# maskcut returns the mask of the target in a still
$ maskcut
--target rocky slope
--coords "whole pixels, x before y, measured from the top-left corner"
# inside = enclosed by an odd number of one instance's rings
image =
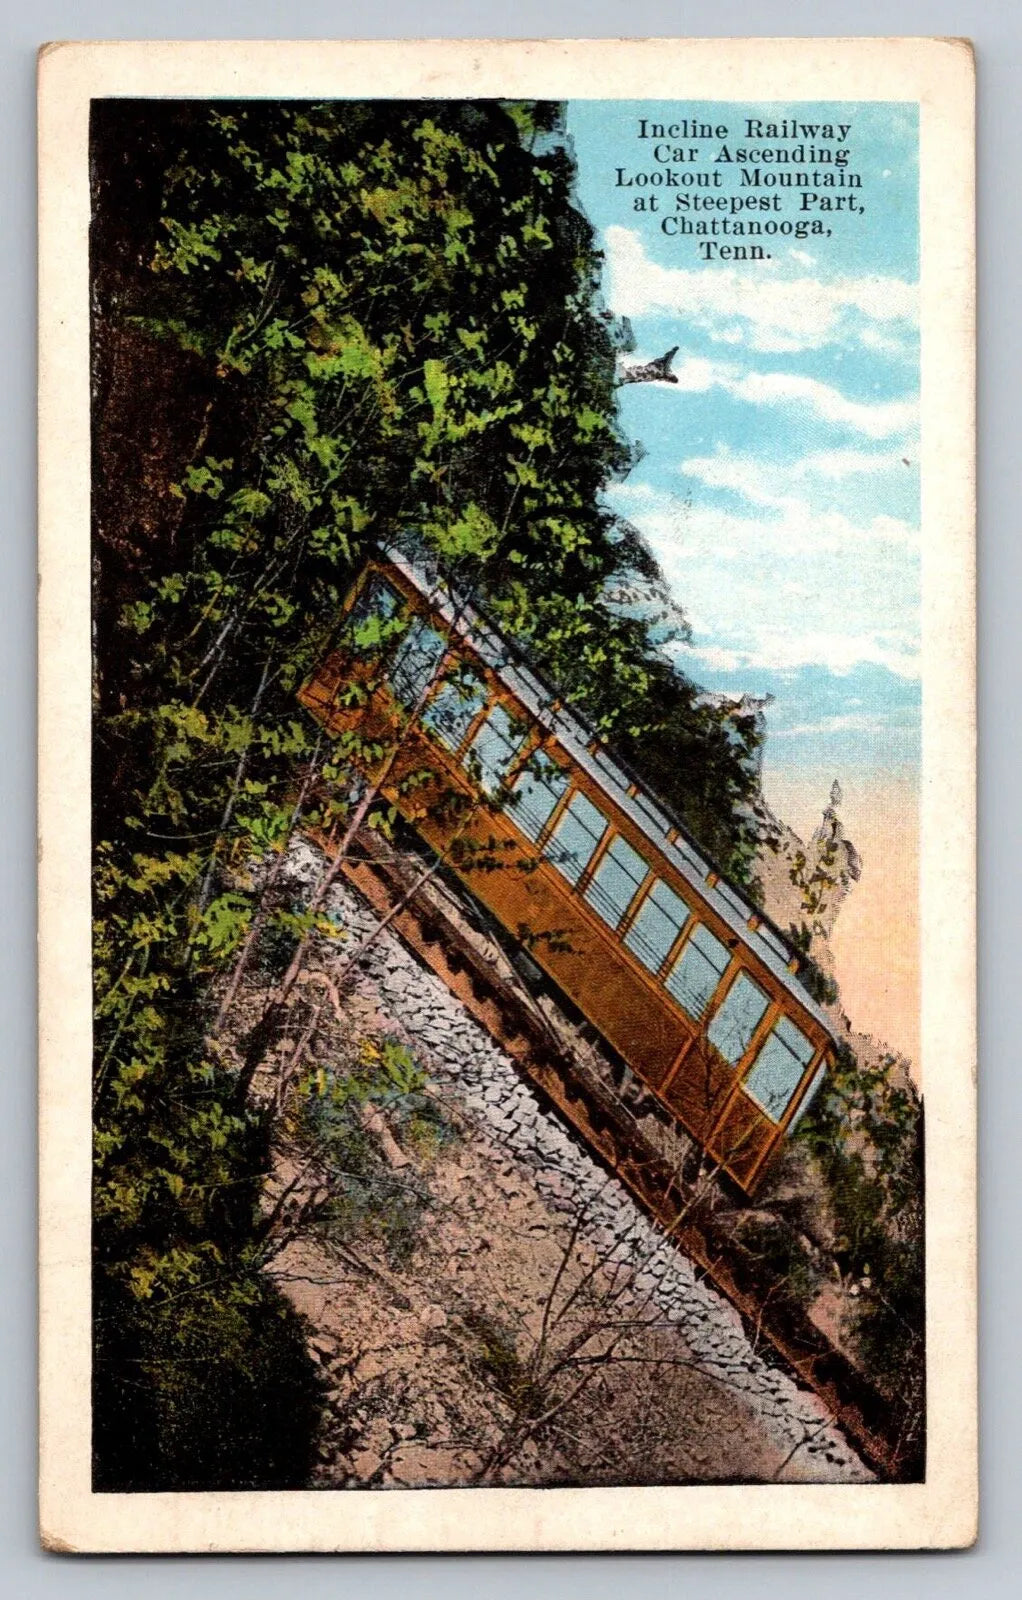
[[[269,1269],[314,1329],[311,1346],[324,1372],[325,1404],[318,1481],[322,1486],[726,1480],[864,1482],[871,1477],[813,1394],[799,1388],[748,1335],[737,1314],[643,1215],[625,1190],[543,1109],[515,1066],[434,974],[423,969],[388,929],[367,949],[332,1025],[327,1046],[339,1063],[367,1038],[406,1045],[426,1077],[435,1108],[433,1136],[404,1139],[398,1119],[383,1117],[366,1134],[393,1190],[413,1197],[398,1252],[385,1227],[303,1227],[279,1250]],[[303,1181],[301,1144],[283,1135],[268,1206],[290,1185],[293,1197],[330,1179],[315,1161]],[[374,919],[352,889],[335,887],[329,910],[350,938],[370,930]],[[322,870],[319,852],[303,840],[291,846],[287,871],[298,894]],[[320,953],[325,973],[339,957]]]

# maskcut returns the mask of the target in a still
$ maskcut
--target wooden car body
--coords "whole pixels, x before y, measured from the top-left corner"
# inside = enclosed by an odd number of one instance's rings
[[[327,657],[299,693],[302,703],[338,738],[356,734],[367,775],[587,1019],[686,1131],[749,1194],[823,1082],[835,1045],[829,1020],[795,978],[797,955],[750,901],[725,882],[655,801],[600,749],[573,715],[558,704],[500,634],[403,556],[392,552],[367,564],[347,601],[348,641]],[[382,623],[383,640],[369,647],[352,642]]]

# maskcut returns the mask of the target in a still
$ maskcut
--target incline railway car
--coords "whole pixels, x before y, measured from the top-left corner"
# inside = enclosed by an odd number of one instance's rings
[[[336,737],[355,732],[378,751],[372,776],[384,794],[546,973],[684,1128],[747,1193],[753,1192],[771,1157],[802,1116],[826,1074],[836,1044],[829,1020],[795,977],[799,958],[749,898],[723,880],[664,809],[612,760],[575,715],[560,705],[499,632],[427,570],[393,549],[368,562],[347,601],[344,640],[300,691],[300,700]]]

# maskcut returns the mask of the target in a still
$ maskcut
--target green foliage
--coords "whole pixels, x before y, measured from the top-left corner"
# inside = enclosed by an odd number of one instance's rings
[[[829,838],[811,860],[804,849],[796,850],[790,861],[788,875],[791,882],[800,892],[803,919],[800,929],[792,930],[798,947],[808,953],[813,936],[827,937],[827,926],[823,919],[839,881],[837,870],[839,847],[837,838]]]
[[[305,1076],[298,1091],[299,1100],[306,1108],[306,1113],[326,1128],[334,1114],[343,1115],[353,1106],[359,1108],[371,1103],[394,1109],[410,1096],[421,1094],[427,1085],[427,1077],[408,1048],[389,1038],[377,1040],[366,1038],[360,1044],[357,1060],[339,1074],[325,1066],[318,1066]]]
[[[787,935],[792,945],[801,955],[798,972],[799,981],[813,999],[823,1006],[834,1004],[839,999],[839,987],[834,979],[825,974],[810,953],[813,931],[803,920],[800,924],[790,923]]]
[[[157,1491],[303,1488],[308,1484],[322,1398],[321,1382],[305,1350],[305,1329],[284,1299],[258,1274],[254,1263],[193,1261],[176,1262],[181,1287],[170,1294],[140,1300],[102,1276],[94,1309],[96,1336],[93,1378],[95,1487],[99,1492],[127,1492],[142,1485]]]
[[[103,1356],[104,1404],[135,1439],[157,1425],[177,1440],[166,1459],[184,1460],[188,1427],[201,1431],[209,1384],[199,1349],[220,1318],[236,1381],[259,1389],[272,1365],[243,1334],[264,1324],[252,1241],[267,1144],[262,1113],[237,1088],[247,1079],[213,1038],[217,1003],[252,942],[268,973],[308,931],[243,887],[248,862],[282,851],[298,820],[327,827],[350,814],[353,773],[386,753],[355,731],[327,752],[317,726],[297,714],[294,694],[336,639],[341,603],[371,541],[401,539],[414,529],[452,579],[476,592],[562,691],[641,760],[713,853],[739,872],[749,857],[745,812],[751,780],[734,732],[656,655],[649,627],[607,598],[646,557],[604,508],[600,490],[632,461],[615,423],[615,342],[599,307],[592,230],[572,204],[573,163],[553,130],[552,108],[484,102],[207,103],[102,101],[93,108],[94,484],[95,1193],[97,1304],[115,1305],[128,1354],[121,1366]],[[168,1378],[175,1297],[186,1291],[194,1303],[194,1338]],[[181,1274],[192,1259],[224,1263],[215,1300]],[[142,1489],[170,1472],[160,1447],[131,1454]],[[246,1482],[277,1472],[268,1440],[243,1456]],[[114,1471],[100,1423],[98,1476]],[[386,832],[394,821],[380,810],[369,821]]]
[[[270,913],[260,931],[255,948],[255,963],[258,969],[269,982],[278,982],[284,975],[294,954],[297,939],[293,924],[286,914],[274,914]]]
[[[431,1203],[428,1191],[408,1167],[396,1172],[389,1166],[365,1114],[369,1105],[383,1113],[399,1142],[412,1144],[422,1158],[435,1154],[453,1139],[453,1130],[428,1090],[428,1080],[407,1049],[391,1039],[378,1042],[363,1039],[358,1060],[342,1072],[321,1065],[305,1075],[297,1087],[294,1120],[298,1142],[316,1152],[330,1183],[330,1198],[317,1212],[317,1223],[330,1236],[380,1239],[394,1265],[404,1264],[413,1252]]]
[[[812,999],[824,1006],[835,1004],[839,997],[839,987],[836,980],[826,975],[812,958],[805,958],[799,968],[799,980]]]
[[[539,1416],[550,1399],[542,1385],[536,1382],[527,1364],[518,1354],[517,1342],[512,1329],[486,1309],[467,1304],[461,1311],[460,1320],[469,1340],[469,1359],[481,1377],[512,1405],[522,1417]]]
[[[893,1058],[887,1057],[874,1066],[861,1064],[849,1048],[843,1046],[827,1087],[802,1123],[795,1138],[809,1147],[822,1173],[838,1233],[835,1255],[858,1293],[851,1334],[862,1364],[892,1399],[904,1406],[906,1417],[905,1455],[922,1449],[922,1400],[924,1384],[924,1208],[922,1107],[915,1093],[892,1078]]]
[[[738,1237],[742,1246],[758,1264],[774,1301],[779,1297],[788,1300],[805,1310],[818,1293],[820,1281],[809,1252],[791,1228],[755,1216],[740,1221]]]

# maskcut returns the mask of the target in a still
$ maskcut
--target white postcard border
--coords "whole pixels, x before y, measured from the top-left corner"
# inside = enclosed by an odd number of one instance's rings
[[[81,1551],[864,1549],[963,1546],[976,1535],[973,63],[964,40],[617,40],[617,41],[179,42],[50,45],[42,55],[40,76],[40,1516],[43,1541],[52,1549]],[[92,1494],[89,1414],[90,957],[89,804],[90,617],[88,231],[88,101],[97,96],[656,98],[742,100],[916,100],[920,106],[922,307],[923,698],[921,887],[927,1186],[928,1477],[921,1485]]]

